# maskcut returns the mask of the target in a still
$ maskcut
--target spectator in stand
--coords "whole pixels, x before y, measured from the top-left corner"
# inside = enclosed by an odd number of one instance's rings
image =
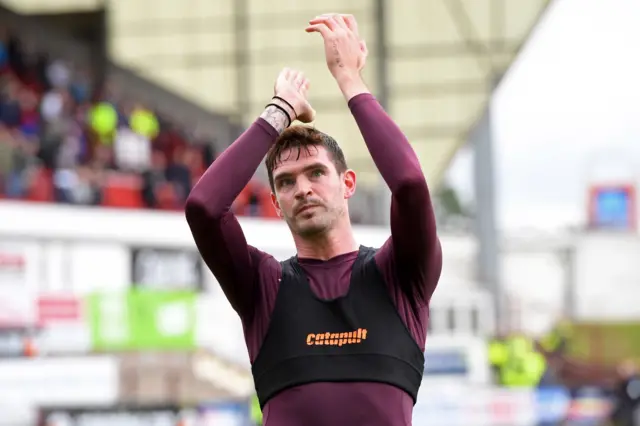
[[[3,89],[0,95],[0,121],[5,125],[11,128],[19,127],[21,120],[21,111],[18,93],[19,95],[20,86],[18,81],[10,75],[8,75],[4,78],[3,85]]]
[[[214,147],[214,142],[204,142],[200,145],[203,146],[203,152],[204,168],[203,172],[212,164],[215,159],[217,155],[216,151]]]
[[[22,133],[28,136],[38,136],[40,130],[39,126],[40,114],[38,110],[38,104],[39,100],[35,92],[27,87],[20,90],[18,99],[20,107],[20,129]]]
[[[176,196],[177,201],[182,205],[185,201],[192,188],[192,174],[190,168],[194,155],[194,148],[181,147],[173,151],[173,159],[168,166],[166,172],[166,178],[173,186]]]
[[[119,120],[118,113],[113,105],[108,102],[100,102],[91,108],[90,113],[90,128],[98,142],[105,144],[109,144],[113,139]]]
[[[53,61],[45,67],[45,73],[46,79],[48,86],[54,89],[66,89],[70,86],[71,80],[71,73],[70,66],[63,60],[58,59]]]
[[[74,192],[75,200],[76,204],[91,205],[100,205],[102,198],[102,184],[104,176],[104,171],[100,168],[80,167],[78,170],[78,176],[79,180]]]
[[[157,118],[153,112],[140,104],[136,104],[133,108],[129,117],[129,127],[136,133],[150,140],[156,138],[159,132],[159,123]]]
[[[66,203],[81,204],[82,197],[77,194],[83,190],[78,188],[82,183],[78,172],[78,168],[82,163],[86,164],[88,157],[88,151],[87,140],[82,124],[86,122],[86,106],[84,109],[80,106],[74,113],[67,116],[67,125],[62,127],[67,132],[54,136],[48,136],[56,139],[56,152],[51,154],[55,157],[53,169],[55,170],[53,180],[55,200],[59,202]],[[69,98],[69,105],[73,102]]]
[[[175,124],[170,122],[167,120],[161,120],[162,131],[154,141],[154,147],[163,152],[163,155],[168,159],[173,158],[175,149],[176,150],[187,146],[187,142],[181,133],[179,128]]]
[[[43,96],[40,107],[41,127],[40,131],[41,141],[41,145],[40,156],[47,168],[54,169],[58,167],[57,160],[59,152],[67,137],[73,132],[75,123],[72,114],[72,102],[68,92],[64,89],[52,89]]]
[[[60,202],[78,205],[99,205],[101,201],[101,192],[100,187],[99,174],[94,172],[89,168],[85,166],[81,166],[74,170],[70,169],[64,169],[58,170],[54,176],[56,199]]]
[[[35,171],[39,169],[40,165],[37,155],[39,148],[38,140],[33,136],[27,136],[15,130],[11,132],[14,138],[14,145],[11,167],[8,174],[6,188],[7,196],[11,198],[21,198],[27,196],[29,186]]]
[[[74,112],[74,121],[75,125],[73,129],[72,134],[77,137],[80,142],[78,156],[78,161],[83,162],[83,163],[88,161],[92,152],[91,147],[90,133],[88,130],[92,105],[88,102],[84,102],[77,105]]]
[[[17,38],[0,28],[0,196],[83,205],[98,205],[104,200],[110,205],[118,205],[118,191],[105,197],[105,185],[125,185],[133,196],[125,195],[130,205],[166,209],[180,209],[192,187],[216,156],[213,145],[198,135],[196,123],[183,123],[181,127],[158,115],[152,108],[124,98],[119,87],[108,80],[100,93],[92,93],[93,83],[90,71],[60,58],[50,58],[30,43]],[[262,211],[260,201],[266,186],[253,181],[250,195],[237,204],[241,214],[259,215]]]
[[[69,88],[70,93],[76,104],[82,104],[88,101],[91,93],[91,87],[92,83],[91,79],[87,70],[80,68],[76,68],[74,80],[70,83]]]
[[[54,88],[43,95],[40,108],[41,119],[46,123],[50,123],[58,121],[64,118],[63,115],[69,111],[64,106],[69,102],[67,101],[68,93],[65,88]]]
[[[0,185],[5,186],[8,177],[13,168],[13,155],[15,147],[15,142],[9,130],[4,125],[0,124]]]
[[[159,134],[159,126],[158,121],[153,112],[145,108],[138,103],[130,108],[125,107],[125,114],[120,118],[119,127],[116,133],[114,143],[114,152],[116,165],[119,169],[124,171],[141,173],[149,169],[151,158],[151,154],[152,140]]]
[[[147,171],[143,173],[143,199],[146,206],[153,208],[159,207],[159,203],[157,195],[159,189],[168,183],[165,175],[165,171],[167,166],[165,157],[162,152],[158,150],[154,150],[152,153],[151,167]]]
[[[113,145],[115,165],[120,171],[141,173],[149,169],[151,162],[151,141],[146,137],[135,132],[126,126],[121,125],[116,132]]]

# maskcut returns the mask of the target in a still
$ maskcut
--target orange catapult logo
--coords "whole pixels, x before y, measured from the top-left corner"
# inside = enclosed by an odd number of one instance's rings
[[[351,332],[334,333],[328,332],[316,334],[308,334],[306,340],[307,345],[320,345],[341,346],[351,344],[358,344],[367,338],[367,329],[360,328]]]

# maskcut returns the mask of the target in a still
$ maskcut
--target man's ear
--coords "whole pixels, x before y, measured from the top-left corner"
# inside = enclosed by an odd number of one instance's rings
[[[279,205],[279,203],[277,199],[277,197],[272,191],[270,195],[271,196],[271,200],[274,207],[278,216],[281,217],[283,217],[282,211]]]
[[[356,189],[356,174],[353,170],[349,169],[344,172],[343,178],[343,182],[345,189],[344,198],[347,199],[351,198],[354,194]]]

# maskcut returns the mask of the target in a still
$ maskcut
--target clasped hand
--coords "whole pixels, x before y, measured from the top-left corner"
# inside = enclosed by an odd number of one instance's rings
[[[351,83],[359,80],[361,71],[365,66],[368,52],[365,42],[359,37],[358,25],[353,15],[331,14],[325,14],[312,19],[306,29],[308,33],[318,32],[323,37],[325,50],[326,62],[331,73],[341,87],[346,83]],[[290,114],[292,119],[296,118],[300,121],[306,123],[313,121],[315,113],[308,100],[309,81],[300,71],[284,68],[279,75],[274,86],[274,94],[277,99],[272,100],[286,110],[291,109]],[[277,98],[282,98],[286,102],[280,102]]]
[[[320,33],[323,38],[327,65],[332,75],[339,83],[344,80],[352,80],[359,77],[361,70],[365,67],[368,51],[365,42],[359,37],[358,25],[355,19],[352,15],[335,14],[325,14],[312,19],[305,31],[309,33],[315,32]]]

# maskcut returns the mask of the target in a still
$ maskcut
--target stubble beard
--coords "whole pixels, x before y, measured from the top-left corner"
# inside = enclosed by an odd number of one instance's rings
[[[298,220],[294,218],[289,222],[290,228],[298,235],[303,238],[308,239],[318,238],[330,231],[340,216],[341,209],[328,209],[324,206],[320,206],[325,211],[315,212],[314,216],[308,219],[304,219]]]

